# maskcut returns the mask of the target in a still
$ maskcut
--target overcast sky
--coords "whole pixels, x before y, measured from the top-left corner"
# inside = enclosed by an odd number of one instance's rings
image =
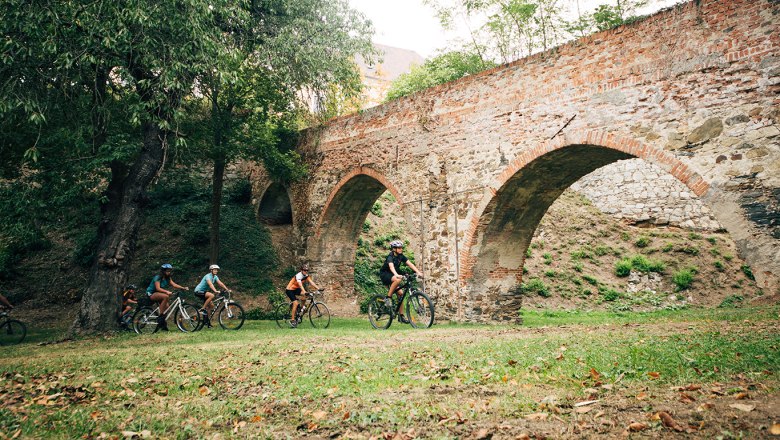
[[[348,0],[352,7],[362,12],[373,22],[376,32],[373,42],[406,49],[412,49],[424,57],[428,57],[434,54],[436,50],[446,46],[447,41],[468,35],[465,29],[454,33],[445,33],[434,16],[432,10],[422,4],[422,0]],[[597,5],[606,3],[615,4],[616,0],[560,0],[562,4],[569,4],[572,11],[576,10],[576,1],[578,1],[582,12],[594,9]],[[650,0],[650,5],[640,11],[646,14],[684,0]]]

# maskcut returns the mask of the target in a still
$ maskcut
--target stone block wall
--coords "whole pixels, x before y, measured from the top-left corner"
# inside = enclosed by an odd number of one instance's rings
[[[667,225],[702,231],[714,231],[722,229],[709,208],[689,189],[677,179],[656,165],[639,159],[631,159],[610,164],[591,173],[576,182],[571,188],[585,196],[598,208],[603,212],[633,224]]]

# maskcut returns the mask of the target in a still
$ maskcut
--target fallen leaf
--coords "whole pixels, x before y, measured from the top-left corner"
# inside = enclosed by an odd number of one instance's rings
[[[199,393],[204,396],[208,395],[212,392],[211,391],[207,386],[204,385],[199,388]]]
[[[654,380],[659,378],[660,377],[660,373],[658,372],[649,372],[647,373],[650,378]]]
[[[740,400],[749,399],[750,397],[748,393],[746,392],[741,392],[737,394],[733,397],[737,400]]]
[[[250,421],[254,423],[258,423],[262,421],[263,419],[263,417],[258,415],[254,415]]]
[[[748,405],[736,403],[734,404],[730,404],[729,407],[737,409],[741,411],[748,412],[752,411],[756,407],[753,405]]]
[[[584,406],[591,405],[595,403],[599,402],[598,398],[597,400],[591,400],[579,402],[574,405],[575,408]]]
[[[647,398],[648,396],[646,392],[640,392],[635,396],[637,400],[643,400]]]
[[[549,415],[546,413],[533,413],[525,416],[524,418],[531,421],[542,421],[547,419]]]
[[[600,376],[600,373],[596,370],[593,368],[590,369],[590,374],[594,381],[595,380],[599,380]]]
[[[486,428],[482,428],[476,433],[474,438],[477,440],[482,440],[491,438],[491,436],[490,431]]]
[[[688,394],[683,392],[681,392],[680,395],[680,401],[684,403],[691,403],[696,401],[696,399]]]
[[[777,436],[780,436],[780,423],[774,423],[769,430],[770,434]]]
[[[701,389],[701,385],[696,385],[692,384],[684,387],[680,387],[679,386],[678,391],[696,391]]]
[[[696,409],[700,412],[712,409],[715,406],[711,403],[706,402],[702,404]]]
[[[647,423],[639,422],[634,422],[630,424],[629,423],[628,430],[632,432],[637,432],[642,431],[649,428],[649,426]]]
[[[316,420],[321,420],[327,417],[327,412],[326,412],[322,410],[319,410],[312,413],[312,417]]]
[[[676,431],[680,432],[685,431],[683,427],[677,423],[671,415],[665,412],[659,412],[658,415],[661,420],[663,425]]]
[[[592,410],[594,408],[591,406],[585,406],[581,407],[575,408],[575,412],[581,414],[583,414],[588,412]]]

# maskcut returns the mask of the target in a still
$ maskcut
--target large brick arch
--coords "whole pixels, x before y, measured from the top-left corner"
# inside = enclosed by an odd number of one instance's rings
[[[490,320],[510,319],[521,304],[520,298],[508,291],[521,281],[525,254],[536,228],[549,207],[568,187],[585,175],[601,167],[622,159],[640,158],[657,164],[685,184],[698,196],[705,194],[709,186],[706,180],[672,155],[630,137],[599,131],[573,131],[564,136],[545,142],[515,158],[488,186],[481,205],[476,209],[469,228],[464,237],[465,247],[460,254],[461,282],[474,297],[491,298],[483,304],[476,304],[482,314],[487,313]]]

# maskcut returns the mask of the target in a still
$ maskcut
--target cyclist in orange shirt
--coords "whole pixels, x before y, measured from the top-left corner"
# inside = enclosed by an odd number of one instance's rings
[[[307,293],[303,283],[308,282],[316,289],[319,290],[317,285],[308,274],[309,268],[308,264],[303,264],[301,267],[299,272],[291,279],[286,288],[286,293],[292,304],[292,311],[290,325],[293,328],[297,327],[297,322],[295,318],[300,301],[304,299],[303,295]]]

